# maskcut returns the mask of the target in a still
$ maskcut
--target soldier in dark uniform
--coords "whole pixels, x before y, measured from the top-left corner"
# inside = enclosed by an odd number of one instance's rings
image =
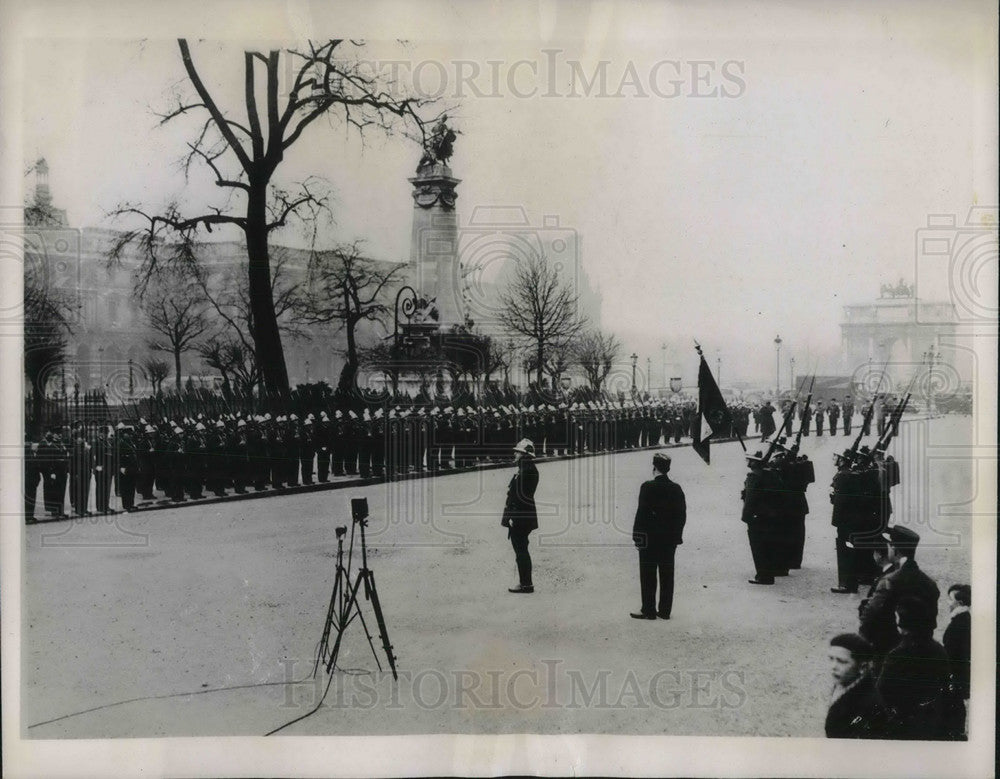
[[[93,468],[93,459],[92,448],[86,439],[83,426],[78,424],[74,429],[73,438],[70,449],[69,470],[69,480],[70,502],[76,516],[81,517],[90,514],[87,508],[89,500],[90,486]]]
[[[343,413],[341,409],[336,409],[334,413],[334,418],[330,437],[331,459],[332,472],[334,476],[343,476],[345,471],[346,428],[346,424]]]
[[[50,518],[61,519],[68,517],[64,510],[68,460],[68,452],[62,443],[59,428],[54,427],[49,429],[39,447],[39,462],[41,466],[44,480],[43,487],[43,494],[45,509]]]
[[[299,445],[299,463],[301,470],[301,479],[303,484],[309,485],[313,483],[314,467],[314,460],[316,455],[317,441],[317,429],[314,423],[314,417],[310,412],[303,421]]]
[[[641,484],[633,529],[633,540],[639,552],[639,572],[641,595],[641,610],[630,614],[635,619],[669,619],[672,611],[674,584],[674,564],[676,547],[682,543],[682,535],[686,520],[686,503],[683,489],[668,477],[672,458],[658,451],[653,457],[654,478]],[[659,575],[659,600],[657,604],[657,575]]]
[[[283,431],[284,443],[284,484],[289,487],[299,486],[299,468],[301,439],[298,416],[294,413],[289,415],[286,419]]]
[[[400,448],[402,437],[400,427],[400,422],[395,409],[389,411],[387,423],[386,454],[386,473],[387,479],[394,479],[399,473]]]
[[[360,429],[358,416],[353,409],[348,411],[345,427],[344,456],[344,472],[348,475],[358,475],[358,470],[359,451],[360,441]]]
[[[433,474],[439,471],[441,467],[440,463],[442,444],[440,433],[440,427],[439,408],[435,406],[430,409],[427,421],[427,462],[426,466],[428,471]]]
[[[430,460],[429,449],[431,438],[427,413],[422,406],[417,412],[414,422],[414,467],[417,472],[421,472],[425,470],[430,470],[429,464]]]
[[[332,425],[326,411],[322,411],[314,432],[315,447],[317,452],[317,477],[319,482],[325,483],[329,481],[331,458],[331,443]]]
[[[358,438],[359,444],[359,474],[363,479],[367,479],[371,477],[371,470],[372,452],[374,445],[374,434],[370,412],[365,408],[358,428],[359,432]]]
[[[202,434],[204,438],[203,473],[205,489],[211,492],[218,497],[224,496],[226,487],[226,465],[223,432],[225,428],[224,423],[219,420],[214,423],[210,421]]]
[[[832,483],[831,502],[833,506],[832,524],[837,528],[838,587],[831,588],[831,592],[842,594],[856,592],[861,581],[871,581],[874,575],[871,553],[872,543],[876,542],[883,526],[881,515],[882,490],[879,470],[864,447],[855,457],[848,450],[837,458],[837,472]]]
[[[741,519],[747,525],[748,539],[755,568],[755,577],[747,581],[752,584],[773,585],[776,576],[787,574],[787,569],[781,568],[783,561],[778,559],[781,542],[778,532],[781,520],[781,510],[784,488],[778,468],[773,463],[764,463],[761,451],[747,458],[749,467],[742,495],[744,503]]]
[[[829,422],[829,431],[831,436],[835,436],[837,433],[838,422],[840,414],[840,405],[839,407],[836,397],[830,401],[830,404],[827,410]]]
[[[378,408],[373,415],[372,428],[372,473],[377,478],[385,478],[386,447],[387,443],[385,420],[383,418],[383,408]]]
[[[134,499],[136,478],[138,474],[138,455],[135,442],[132,433],[132,428],[119,423],[118,429],[119,433],[118,444],[118,473],[117,477],[123,511],[131,512],[135,510]]]
[[[248,485],[255,480],[254,466],[249,457],[249,446],[248,425],[246,419],[240,418],[236,423],[235,428],[227,431],[226,447],[229,454],[229,459],[235,494],[246,494]]]
[[[284,458],[285,454],[285,445],[282,427],[284,419],[282,415],[277,415],[273,421],[267,418],[271,415],[265,414],[266,424],[266,448],[269,456],[270,478],[270,483],[273,489],[283,489],[285,474]]]
[[[97,432],[94,444],[94,452],[95,509],[98,514],[106,514],[110,512],[110,498],[113,478],[116,471],[116,440],[109,427]]]
[[[843,427],[844,435],[847,436],[851,435],[852,431],[852,426],[854,411],[854,405],[850,394],[846,395],[842,405]]]
[[[810,433],[810,428],[813,411],[811,407],[807,404],[805,404],[800,412],[800,422],[802,434],[803,436],[808,437]]]
[[[508,528],[508,536],[514,549],[519,578],[519,585],[508,589],[513,593],[533,593],[532,563],[528,549],[530,533],[539,527],[534,499],[539,477],[534,461],[534,444],[529,440],[523,438],[514,448],[518,454],[517,469],[509,484],[501,525]]]
[[[807,456],[797,454],[797,449],[793,446],[791,450],[778,459],[778,465],[785,490],[784,495],[784,529],[779,543],[786,552],[778,567],[780,570],[801,568],[806,532],[805,522],[809,509],[806,493],[809,484],[815,481],[814,466]]]
[[[270,459],[267,449],[267,437],[263,426],[263,418],[258,416],[253,419],[252,424],[248,423],[246,431],[247,452],[250,459],[253,476],[253,486],[255,491],[259,492],[266,489],[270,471]]]
[[[39,444],[31,441],[25,436],[24,450],[25,506],[25,516],[27,524],[36,522],[34,517],[38,485],[43,481],[42,471],[39,460]]]
[[[874,400],[868,400],[863,404],[861,409],[862,421],[862,426],[861,433],[862,437],[870,436],[871,432],[870,417],[869,413],[873,404]]]
[[[816,434],[819,438],[823,435],[825,416],[826,411],[822,400],[817,400],[814,416],[816,425]]]
[[[154,462],[156,429],[140,418],[139,423],[141,428],[137,430],[136,442],[139,459],[139,473],[137,481],[137,490],[144,500],[154,500],[153,486],[155,478]]]

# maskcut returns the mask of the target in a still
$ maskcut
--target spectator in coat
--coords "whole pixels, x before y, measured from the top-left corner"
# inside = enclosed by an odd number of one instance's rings
[[[885,658],[876,685],[876,690],[886,711],[884,738],[903,740],[944,740],[949,738],[946,714],[950,676],[950,662],[944,647],[933,639],[935,619],[921,599],[912,596],[901,599],[895,607],[898,628],[901,638],[900,642]]]
[[[878,738],[881,725],[881,714],[872,673],[872,662],[874,658],[874,647],[860,635],[845,633],[831,639],[828,653],[833,681],[830,704],[825,723],[826,738]]]
[[[905,599],[913,599],[923,607],[932,630],[936,624],[939,590],[934,581],[918,567],[915,557],[920,537],[916,532],[896,524],[883,537],[888,543],[889,559],[897,569],[879,579],[874,592],[861,612],[861,634],[867,636],[884,635],[891,632],[891,624],[895,619],[895,608]],[[878,647],[886,651],[892,647]]]
[[[967,733],[967,704],[970,694],[971,642],[971,586],[964,584],[954,584],[947,591],[950,621],[944,632],[942,642],[950,660],[950,692],[953,698],[952,716],[949,723],[952,736],[957,739],[964,739]]]

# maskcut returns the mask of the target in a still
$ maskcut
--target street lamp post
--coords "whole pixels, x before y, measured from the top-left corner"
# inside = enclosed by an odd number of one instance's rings
[[[632,366],[632,372],[631,389],[633,393],[636,389],[636,369],[638,357],[637,353],[633,353],[630,357]]]
[[[777,335],[774,341],[776,348],[776,394],[780,393],[780,353],[782,341],[780,335]]]
[[[795,359],[793,355],[790,359],[790,388],[795,389]]]
[[[662,343],[661,347],[663,363],[663,385],[666,387],[668,384],[667,361],[667,343]]]
[[[130,357],[128,360],[129,378],[129,395],[131,398],[134,394],[134,386],[133,363],[133,358]]]
[[[310,361],[307,359],[305,362],[305,381],[307,385],[310,380]]]
[[[936,416],[936,403],[934,383],[934,370],[935,362],[940,363],[941,357],[940,353],[935,353],[932,346],[924,355],[924,360],[928,366],[927,381],[927,390],[928,412],[931,417]]]
[[[647,356],[647,363],[646,386],[646,391],[649,392],[651,388],[651,358]]]

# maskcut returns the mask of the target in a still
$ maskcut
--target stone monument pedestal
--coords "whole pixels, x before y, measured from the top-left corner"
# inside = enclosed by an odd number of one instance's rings
[[[455,207],[457,196],[455,189],[461,180],[453,177],[447,164],[439,161],[419,167],[416,177],[408,178],[413,187],[414,210],[412,227],[410,263],[413,274],[412,283],[426,297],[435,299],[439,325],[442,330],[465,322],[462,300],[462,285],[458,254],[458,225]]]

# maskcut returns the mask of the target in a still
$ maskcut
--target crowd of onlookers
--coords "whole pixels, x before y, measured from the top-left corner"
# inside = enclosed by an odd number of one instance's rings
[[[900,525],[891,527],[872,547],[877,572],[859,606],[858,632],[838,634],[829,643],[829,658],[834,682],[825,727],[828,738],[855,738],[921,740],[965,740],[967,736],[967,709],[970,685],[971,624],[971,587],[966,584],[952,584],[947,593],[949,620],[940,643],[933,636],[938,623],[939,586],[920,569],[915,558],[920,535]]]

